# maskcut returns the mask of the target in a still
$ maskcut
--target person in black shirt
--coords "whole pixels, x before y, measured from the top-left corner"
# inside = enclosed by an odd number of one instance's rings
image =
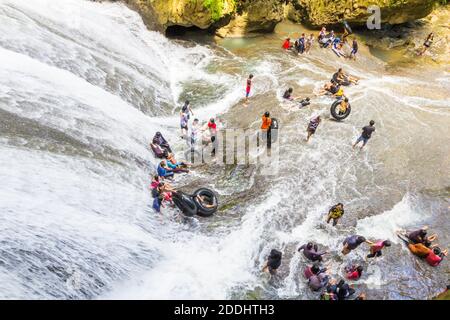
[[[352,45],[352,50],[350,56],[350,58],[356,60],[356,55],[358,51],[358,43],[356,39],[354,39]]]
[[[276,249],[272,249],[264,266],[263,271],[264,272],[268,272],[272,275],[275,275],[278,268],[280,267],[282,258],[282,253]]]
[[[363,142],[363,145],[361,147],[361,151],[363,148],[367,143],[371,137],[371,134],[375,131],[375,127],[374,126],[375,123],[372,119],[369,124],[369,126],[366,126],[362,128],[362,133],[353,146],[354,149],[360,142]]]

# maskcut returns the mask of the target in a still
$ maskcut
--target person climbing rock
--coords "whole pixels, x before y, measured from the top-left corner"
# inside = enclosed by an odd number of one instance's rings
[[[333,226],[336,226],[339,220],[344,214],[344,208],[342,203],[339,203],[330,208],[327,218],[327,223],[329,223],[332,219],[333,221]]]

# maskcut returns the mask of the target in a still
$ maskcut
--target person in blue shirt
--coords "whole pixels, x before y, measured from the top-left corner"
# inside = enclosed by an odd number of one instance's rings
[[[158,175],[160,177],[168,178],[172,178],[174,176],[174,172],[169,167],[168,169],[167,162],[165,161],[161,161],[157,169]]]

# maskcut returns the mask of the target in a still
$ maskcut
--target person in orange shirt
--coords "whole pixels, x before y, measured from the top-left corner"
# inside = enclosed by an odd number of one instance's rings
[[[270,118],[270,114],[269,112],[265,112],[265,113],[262,117],[262,121],[261,130],[263,135],[263,139],[266,138],[267,140],[267,148],[271,149],[271,129],[272,119]]]

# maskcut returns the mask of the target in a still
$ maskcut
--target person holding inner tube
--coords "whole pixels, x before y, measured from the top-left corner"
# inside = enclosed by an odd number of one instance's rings
[[[267,141],[267,148],[270,149],[271,147],[271,130],[272,120],[270,117],[270,113],[266,111],[262,117],[262,123],[261,128],[263,140],[266,139]]]
[[[339,110],[338,114],[340,115],[344,115],[346,113],[349,103],[349,102],[348,98],[343,95],[343,99],[341,99],[341,101],[339,105]]]
[[[330,208],[327,218],[327,221],[325,222],[329,223],[332,219],[333,221],[333,226],[336,226],[339,220],[344,214],[344,208],[342,203],[339,203]]]
[[[369,126],[366,126],[362,128],[362,133],[361,135],[353,145],[353,149],[354,148],[361,142],[363,142],[363,144],[360,149],[362,150],[367,143],[371,137],[372,133],[375,132],[375,126],[374,128],[375,123],[372,119],[369,124]]]

